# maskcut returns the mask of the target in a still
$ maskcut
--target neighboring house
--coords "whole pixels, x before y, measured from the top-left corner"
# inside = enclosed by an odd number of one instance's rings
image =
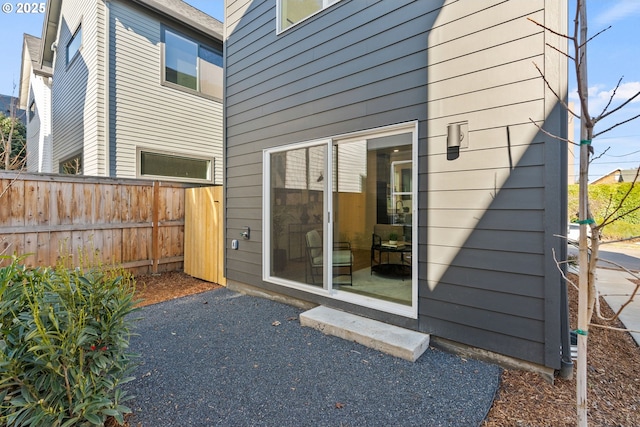
[[[635,181],[640,181],[640,179],[637,179],[638,173],[638,169],[615,169],[590,183],[590,185],[601,184],[607,184],[625,182],[633,183]]]
[[[566,40],[528,21],[529,17],[564,35],[567,28],[567,2],[450,0],[344,1],[252,0],[226,3],[225,27],[225,150],[225,223],[228,236],[225,273],[229,287],[324,305],[431,334],[432,342],[478,349],[501,360],[525,361],[547,372],[571,366],[565,284],[553,256],[566,257],[566,242],[556,236],[566,234],[567,146],[538,129],[567,138],[567,114],[533,65],[537,63],[554,92],[567,96]],[[244,230],[252,230],[247,239],[239,237]]]
[[[0,111],[5,117],[9,117],[11,114],[11,109],[16,107],[15,113],[17,118],[26,124],[24,116],[24,110],[19,107],[19,99],[12,96],[6,95],[0,95]]]
[[[131,178],[160,178],[217,184],[222,184],[222,23],[179,0],[48,0],[46,9],[40,65],[53,68],[51,129],[52,133],[52,163],[55,172]]]
[[[20,101],[20,108],[26,111],[27,147],[27,172],[48,173],[54,172],[52,164],[51,149],[51,89],[52,83],[51,79],[52,73],[51,67],[40,65],[42,43],[40,38],[24,33],[23,42],[20,87],[19,97]]]

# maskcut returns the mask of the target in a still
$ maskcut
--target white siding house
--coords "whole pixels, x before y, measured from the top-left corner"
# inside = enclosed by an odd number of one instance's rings
[[[222,26],[220,22],[179,0],[100,1],[90,2],[79,0],[48,0],[43,34],[41,63],[50,65],[53,70],[52,102],[52,163],[54,172],[129,178],[157,178],[222,184]]]
[[[44,173],[52,172],[51,143],[51,68],[38,64],[41,51],[41,40],[31,35],[24,34],[20,88],[20,109],[26,111],[27,143],[27,171],[32,172]]]

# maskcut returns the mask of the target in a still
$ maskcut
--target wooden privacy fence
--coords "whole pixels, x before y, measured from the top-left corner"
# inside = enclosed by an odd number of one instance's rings
[[[76,176],[20,174],[9,172],[0,172],[0,254],[28,254],[24,262],[28,266],[53,266],[63,257],[70,257],[74,266],[99,263],[107,265],[119,264],[136,274],[143,274],[182,269],[184,260],[185,189],[193,185],[157,181]],[[8,263],[0,260],[0,266]]]

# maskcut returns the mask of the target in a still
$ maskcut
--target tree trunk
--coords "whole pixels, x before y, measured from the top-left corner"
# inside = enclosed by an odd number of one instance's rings
[[[587,61],[587,51],[586,47],[587,31],[586,0],[578,1],[580,25],[578,79],[579,95],[581,99],[580,160],[579,185],[579,219],[580,225],[579,248],[579,285],[577,350],[578,354],[577,365],[577,386],[576,393],[577,403],[577,425],[581,427],[587,427],[587,344],[589,319],[588,314],[590,288],[589,283],[590,274],[587,238],[587,228],[589,215],[588,202],[588,186],[589,146],[592,132],[589,131]]]

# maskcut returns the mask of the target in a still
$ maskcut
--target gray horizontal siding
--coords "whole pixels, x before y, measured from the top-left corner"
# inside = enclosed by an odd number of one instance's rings
[[[420,225],[428,224],[428,228],[420,233],[420,254],[422,278],[427,277],[427,286],[421,283],[420,304],[421,325],[425,330],[448,338],[549,366],[558,367],[559,305],[554,307],[556,317],[549,318],[550,304],[556,297],[560,284],[557,274],[549,269],[549,229],[562,233],[559,222],[550,226],[545,208],[549,200],[547,155],[549,138],[537,131],[531,121],[542,123],[548,114],[545,85],[531,62],[544,66],[545,37],[540,28],[526,20],[528,16],[540,22],[545,21],[544,0],[529,2],[505,2],[489,8],[474,2],[475,11],[468,11],[469,2],[448,2],[440,14],[439,25],[430,33],[427,142],[421,149],[420,170]],[[459,160],[446,161],[446,125],[458,121],[467,121],[469,125],[469,148],[461,150]],[[476,273],[493,278],[477,290]],[[526,289],[518,285],[524,277],[527,283]],[[562,241],[558,237],[555,247]]]
[[[109,96],[111,167],[115,176],[134,177],[139,175],[136,156],[137,147],[188,156],[193,155],[215,159],[214,183],[222,184],[223,170],[222,137],[223,133],[222,116],[223,110],[220,102],[161,85],[161,21],[158,16],[150,14],[147,10],[132,6],[127,2],[115,1],[110,3],[109,17],[110,47],[109,55],[111,88]],[[215,40],[199,40],[205,44],[218,48]],[[189,31],[169,23],[169,28],[183,32]]]
[[[550,221],[545,207],[556,194],[549,194],[548,141],[530,122],[542,123],[548,114],[548,94],[531,61],[546,64],[545,34],[525,17],[546,20],[545,0],[527,2],[486,0],[365,2],[341,1],[293,29],[275,35],[275,0],[238,0],[227,3],[226,78],[226,210],[228,239],[245,223],[252,223],[254,244],[227,253],[227,278],[267,288],[272,286],[261,282],[261,231],[262,175],[262,150],[269,147],[419,119],[419,328],[436,335],[556,368],[558,357],[549,357],[550,348],[558,349],[557,318],[547,319],[559,307],[550,286],[558,286],[559,279],[548,268],[550,231],[560,232],[559,221]],[[469,122],[470,144],[456,161],[446,161],[446,130],[449,123],[463,120]],[[377,315],[385,320],[396,321],[393,316]]]
[[[378,2],[371,5],[360,2],[342,2],[322,13],[324,21],[315,18],[292,31],[275,36],[275,1],[241,2],[228,4],[226,22],[231,29],[225,42],[227,71],[226,92],[227,148],[226,181],[227,189],[226,216],[232,222],[237,215],[252,220],[261,231],[262,158],[261,149],[282,143],[305,140],[415,119],[425,115],[425,29],[408,37],[398,27],[392,37],[387,37],[385,28],[370,22],[372,16],[386,15],[393,23],[392,28],[413,20],[429,21],[429,17],[408,18],[406,3]],[[241,275],[250,284],[261,284],[261,264],[246,266],[242,261],[248,257],[261,259],[261,245],[228,254],[227,277],[237,281]],[[326,21],[340,22],[348,17],[356,22],[327,28]],[[407,68],[403,76],[394,75],[399,67]],[[263,237],[255,232],[251,240],[261,241]],[[389,85],[389,78],[396,78],[395,88]],[[236,12],[236,8],[249,8],[245,13]],[[234,269],[236,257],[241,272]],[[227,229],[232,236],[231,228],[241,225],[236,223]]]
[[[77,0],[64,1],[61,8],[57,48],[54,59],[54,70],[52,92],[52,149],[53,169],[57,173],[59,162],[81,151],[85,154],[83,167],[85,175],[101,175],[104,171],[98,167],[98,135],[96,119],[98,115],[97,93],[100,77],[97,67],[98,47],[96,13],[96,4]],[[71,64],[67,65],[66,47],[80,23],[82,27],[82,43],[79,54]]]

